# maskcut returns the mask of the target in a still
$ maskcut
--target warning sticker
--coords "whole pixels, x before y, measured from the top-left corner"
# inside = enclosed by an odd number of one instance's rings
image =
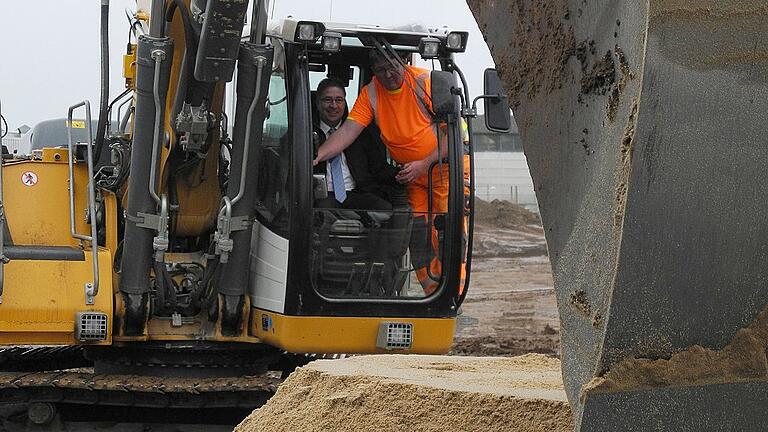
[[[34,186],[36,185],[38,181],[38,175],[31,171],[27,171],[22,174],[21,179],[22,183],[27,186]]]
[[[75,120],[74,119],[71,123],[71,127],[73,128],[80,129],[84,129],[85,127],[85,121]]]

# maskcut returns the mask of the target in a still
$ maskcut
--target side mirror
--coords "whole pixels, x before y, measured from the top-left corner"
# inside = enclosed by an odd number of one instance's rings
[[[484,73],[484,110],[485,122],[488,129],[495,132],[509,132],[511,129],[511,120],[510,109],[507,102],[507,98],[504,92],[498,73],[495,69],[486,69]]]
[[[454,86],[455,80],[453,73],[445,71],[441,71],[433,70],[430,75],[431,85],[431,91],[432,107],[433,111],[438,117],[443,118],[450,114],[454,114],[458,113],[458,109],[455,97],[451,91]]]

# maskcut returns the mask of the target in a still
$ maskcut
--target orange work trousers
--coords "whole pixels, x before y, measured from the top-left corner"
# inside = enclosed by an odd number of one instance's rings
[[[449,175],[447,167],[438,165],[433,168],[431,191],[426,175],[411,183],[407,187],[409,203],[414,213],[414,221],[410,244],[411,256],[417,278],[422,286],[426,296],[430,295],[438,289],[442,275],[441,250],[442,237],[436,223],[437,217],[446,215],[448,210]],[[463,223],[462,262],[460,272],[459,295],[465,290],[466,269],[466,253],[467,249],[469,194],[469,155],[464,155],[463,183],[464,197],[462,208]],[[431,208],[432,216],[429,220],[430,194],[432,199]]]

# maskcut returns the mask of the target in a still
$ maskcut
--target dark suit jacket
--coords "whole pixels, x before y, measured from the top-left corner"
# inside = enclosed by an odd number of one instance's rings
[[[402,189],[402,187],[395,179],[398,169],[387,162],[385,147],[380,137],[380,132],[375,125],[369,125],[360,135],[344,152],[351,175],[355,181],[355,191],[374,193],[388,200],[393,189]],[[320,162],[315,168],[314,173],[326,175],[326,162]],[[319,126],[315,126],[314,129],[320,137],[319,145],[325,141],[325,137]]]

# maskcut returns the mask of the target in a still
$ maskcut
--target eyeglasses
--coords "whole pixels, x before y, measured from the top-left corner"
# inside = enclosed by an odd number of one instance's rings
[[[321,103],[328,105],[330,105],[333,103],[338,104],[336,105],[341,105],[345,103],[345,99],[340,97],[332,98],[334,97],[324,97],[319,99]]]

